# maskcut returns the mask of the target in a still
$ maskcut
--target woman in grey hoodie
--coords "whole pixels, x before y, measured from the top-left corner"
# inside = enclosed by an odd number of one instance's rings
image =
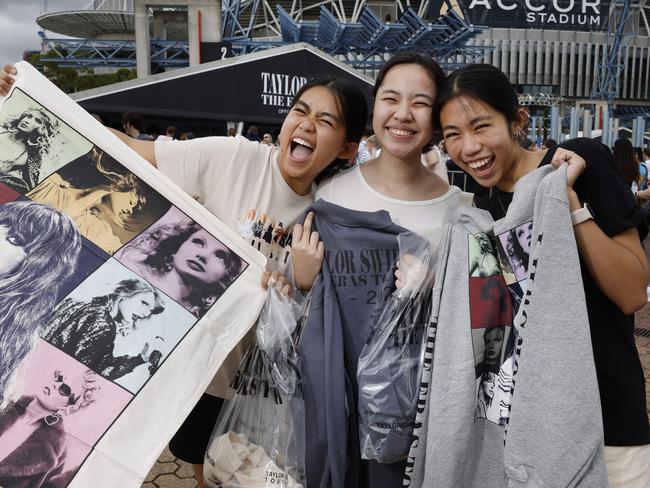
[[[647,304],[646,289],[649,277],[649,268],[636,228],[646,218],[617,169],[608,148],[590,139],[573,139],[545,151],[529,152],[519,147],[518,140],[527,122],[527,115],[519,106],[517,96],[508,79],[502,72],[490,65],[469,65],[453,73],[442,85],[434,109],[447,151],[452,160],[490,192],[475,198],[476,206],[489,211],[495,220],[504,217],[513,197],[515,183],[542,165],[567,163],[567,190],[572,223],[579,254],[602,407],[608,470],[611,487],[650,487],[650,430],[646,408],[644,375],[634,341],[632,314]]]

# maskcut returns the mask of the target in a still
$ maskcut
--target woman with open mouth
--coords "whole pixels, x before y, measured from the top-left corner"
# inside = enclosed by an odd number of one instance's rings
[[[356,153],[367,118],[367,106],[364,95],[358,87],[339,79],[316,79],[305,84],[296,95],[281,128],[278,146],[270,146],[238,137],[207,137],[186,141],[151,142],[134,140],[119,132],[114,133],[201,203],[224,223],[237,232],[251,213],[264,217],[264,224],[257,227],[252,244],[268,257],[267,268],[273,271],[286,271],[290,261],[286,255],[289,249],[288,243],[280,260],[276,246],[268,245],[263,238],[272,222],[277,228],[281,222],[286,243],[291,242],[291,230],[303,211],[314,201],[316,182],[346,166]],[[212,430],[242,355],[255,334],[252,330],[235,348],[224,362],[205,394],[170,443],[170,448],[177,457],[192,464],[199,487],[203,488],[203,460]],[[249,241],[249,233],[245,231],[241,236]],[[187,267],[196,267],[192,262]]]
[[[270,269],[284,271],[288,266],[287,252],[291,241],[291,229],[305,208],[315,200],[315,182],[347,166],[349,160],[355,156],[366,123],[368,110],[364,94],[358,87],[345,80],[329,78],[313,80],[305,84],[294,97],[282,126],[278,147],[249,141],[241,137],[219,137],[199,138],[188,141],[140,141],[114,130],[117,136],[202,204],[235,232],[253,209],[257,215],[268,215],[268,222],[281,223],[286,248],[279,260],[276,246],[259,246],[274,257],[267,262]],[[211,432],[230,382],[247,344],[252,338],[252,332],[228,357],[208,390],[170,445],[176,456],[193,465],[200,488],[204,486],[202,476],[202,463]],[[7,64],[0,73],[0,95],[6,95],[14,82],[15,68]],[[187,267],[199,267],[190,262]]]
[[[527,118],[506,75],[492,65],[468,65],[453,73],[441,86],[434,114],[442,130],[446,150],[452,160],[490,192],[475,199],[475,205],[489,211],[495,220],[505,216],[518,181],[542,165],[567,163],[567,190],[572,223],[579,254],[603,416],[605,451],[610,487],[650,487],[650,430],[646,408],[644,375],[635,344],[632,314],[647,304],[646,290],[649,274],[648,263],[640,243],[637,227],[646,217],[616,166],[609,149],[598,142],[585,138],[569,140],[551,149],[534,152],[523,150],[517,142]],[[521,235],[527,244],[531,237]]]

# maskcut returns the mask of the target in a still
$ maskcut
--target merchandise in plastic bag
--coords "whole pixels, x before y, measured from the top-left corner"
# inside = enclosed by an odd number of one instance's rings
[[[205,454],[204,475],[206,485],[213,488],[254,488],[258,487],[303,488],[305,479],[304,448],[304,405],[302,396],[297,345],[306,319],[308,303],[302,308],[293,300],[278,293],[273,287],[269,287],[267,299],[257,324],[256,342],[251,345],[242,359],[237,373],[230,387],[230,399],[224,403]]]
[[[433,273],[438,239],[434,236],[427,238],[410,232],[398,235],[400,259],[401,285],[389,298],[359,358],[357,371],[359,426],[361,457],[383,463],[392,463],[406,458],[411,444],[416,412],[418,389],[424,355],[425,334],[431,311],[431,294],[433,283]],[[412,266],[405,267],[405,261],[411,262]]]

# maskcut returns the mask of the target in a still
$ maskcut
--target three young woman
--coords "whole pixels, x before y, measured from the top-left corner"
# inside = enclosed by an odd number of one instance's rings
[[[529,152],[519,146],[517,136],[527,121],[508,78],[501,71],[489,65],[469,65],[451,74],[441,88],[437,99],[435,112],[447,151],[452,160],[490,192],[475,200],[476,205],[489,211],[496,220],[504,216],[512,199],[515,183],[541,165],[568,163],[567,189],[581,265],[601,400],[610,486],[646,486],[650,481],[650,432],[646,408],[644,375],[635,344],[633,326],[630,315],[647,303],[648,263],[641,247],[636,227],[646,217],[635,201],[629,187],[617,169],[608,148],[590,139],[573,139],[547,151]]]
[[[646,303],[645,287],[648,281],[648,265],[634,229],[644,217],[614,167],[609,150],[587,139],[574,140],[546,152],[528,152],[519,147],[517,135],[527,121],[508,80],[499,70],[487,65],[468,66],[452,74],[441,86],[442,72],[431,65],[431,58],[394,56],[383,69],[376,83],[373,128],[383,148],[380,157],[322,184],[316,196],[349,209],[367,211],[387,209],[396,223],[414,231],[442,224],[459,203],[459,192],[432,176],[420,163],[420,154],[433,135],[432,113],[441,127],[447,151],[453,161],[491,191],[474,203],[490,211],[495,219],[505,216],[516,181],[543,164],[568,162],[568,190],[571,210],[586,219],[574,226],[581,259],[600,389],[607,446],[628,446],[622,450],[607,449],[612,485],[621,474],[614,458],[638,459],[639,472],[647,470],[650,435],[645,407],[643,373],[634,344],[633,330],[628,315]],[[346,159],[353,154],[363,125],[355,116],[362,104],[322,83],[303,87],[283,125],[279,149],[254,147],[238,139],[223,141],[198,140],[181,145],[124,140],[169,175],[235,230],[245,213],[272,203],[265,195],[251,201],[250,191],[262,196],[276,186],[283,195],[284,224],[290,224],[311,200],[313,180],[336,158]],[[323,253],[313,253],[318,244],[309,238],[310,227],[300,228],[304,252],[317,257]],[[294,258],[300,261],[299,246],[294,246]],[[209,437],[209,421],[200,424]],[[237,160],[237,167],[223,160]],[[299,280],[308,287],[310,278]]]

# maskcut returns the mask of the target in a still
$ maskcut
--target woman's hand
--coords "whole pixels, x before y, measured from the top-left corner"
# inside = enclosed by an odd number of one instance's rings
[[[290,297],[293,295],[293,288],[288,279],[282,274],[277,271],[271,272],[267,270],[262,274],[262,280],[261,284],[263,289],[267,290],[269,286],[275,288],[277,292],[283,295]]]
[[[316,280],[321,268],[324,256],[324,243],[320,241],[318,232],[311,230],[314,214],[310,211],[305,220],[303,225],[295,224],[293,231],[293,237],[291,249],[291,256],[293,271],[294,282],[297,288],[304,291],[310,290]]]
[[[14,75],[16,74],[16,70],[14,66],[9,64],[4,66],[3,70],[0,74],[0,96],[6,96],[11,88],[15,80]]]
[[[414,255],[410,254],[405,254],[396,264],[397,268],[395,272],[395,276],[396,280],[395,284],[398,289],[404,288],[413,290],[419,287],[428,287],[433,278],[433,271],[428,264],[424,263]]]
[[[635,192],[635,197],[636,195],[637,199],[646,200],[650,199],[650,188],[646,189]]]
[[[567,185],[572,188],[578,178],[584,171],[586,167],[586,163],[584,159],[574,152],[563,148],[558,148],[555,153],[551,162],[551,163],[557,170],[564,162],[568,163],[567,174]]]

